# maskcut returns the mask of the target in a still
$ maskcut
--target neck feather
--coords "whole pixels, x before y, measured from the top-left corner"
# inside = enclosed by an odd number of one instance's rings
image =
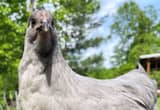
[[[75,75],[71,68],[69,66],[64,59],[62,55],[60,50],[56,44],[56,46],[52,51],[52,54],[46,57],[42,57],[38,56],[36,52],[28,46],[28,48],[25,48],[22,60],[21,61],[21,65],[20,63],[19,69],[20,79],[23,74],[30,74],[35,77],[31,80],[35,80],[34,78],[38,77],[42,75],[45,76],[45,80],[46,86],[47,86],[53,90],[50,91],[56,90],[54,89],[63,91],[64,90],[67,94],[67,89],[69,94],[69,91],[71,94],[71,89],[69,89],[73,83],[74,85],[75,83]],[[30,66],[34,67],[31,69],[33,70],[29,70]]]

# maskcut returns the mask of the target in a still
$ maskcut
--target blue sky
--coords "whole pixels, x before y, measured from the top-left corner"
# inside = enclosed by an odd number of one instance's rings
[[[92,34],[89,34],[89,36],[93,36],[95,35],[102,36],[106,37],[109,33],[110,31],[109,27],[113,21],[112,16],[116,14],[118,8],[125,2],[130,1],[128,0],[100,0],[100,7],[99,11],[95,14],[93,15],[96,16],[96,19],[99,19],[103,17],[104,16],[108,15],[108,17],[102,25],[98,29],[92,30]],[[103,52],[105,59],[104,66],[108,68],[112,67],[112,63],[111,65],[110,60],[111,57],[114,53],[114,46],[118,43],[118,39],[114,38],[106,42],[104,42],[98,47],[100,48],[90,48],[87,50],[89,51],[84,54],[85,57],[89,57],[91,55],[96,53]],[[154,8],[160,12],[160,7],[160,5],[159,0],[132,0],[134,1],[139,5],[141,9],[145,10],[145,7],[149,5],[153,5]],[[158,16],[160,16],[160,13],[159,14]]]

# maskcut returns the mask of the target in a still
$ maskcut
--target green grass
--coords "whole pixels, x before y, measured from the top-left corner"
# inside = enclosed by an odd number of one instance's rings
[[[158,97],[158,109],[160,109],[160,97]]]

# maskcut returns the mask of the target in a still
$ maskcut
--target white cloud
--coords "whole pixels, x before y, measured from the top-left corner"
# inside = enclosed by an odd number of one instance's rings
[[[108,15],[112,15],[116,13],[118,8],[120,5],[121,4],[129,0],[100,0],[100,9],[98,13],[97,14],[98,17],[102,17]]]

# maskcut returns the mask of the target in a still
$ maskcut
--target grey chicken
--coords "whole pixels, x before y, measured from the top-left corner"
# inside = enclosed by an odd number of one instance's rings
[[[44,9],[40,9],[33,12],[28,22],[28,26],[25,38],[25,44],[23,56],[21,62],[19,66],[19,82],[18,109],[21,110],[156,110],[157,108],[156,104],[157,100],[156,89],[156,83],[147,76],[145,72],[141,68],[133,70],[129,72],[124,75],[114,79],[108,80],[100,80],[87,77],[81,76],[74,72],[69,66],[64,59],[58,46],[56,34],[52,15]]]

